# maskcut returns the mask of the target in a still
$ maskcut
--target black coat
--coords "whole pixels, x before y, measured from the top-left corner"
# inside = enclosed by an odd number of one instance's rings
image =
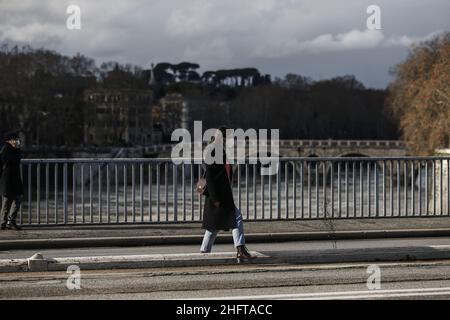
[[[235,205],[230,181],[225,168],[225,162],[222,164],[212,164],[206,166],[206,179],[207,185],[204,193],[205,199],[203,221],[202,227],[210,231],[227,230],[236,228]],[[220,206],[216,207],[212,204],[215,202],[220,202]],[[232,176],[232,169],[231,171],[231,178]]]
[[[0,181],[0,195],[7,197],[15,197],[23,195],[23,186],[20,173],[21,153],[20,149],[16,149],[6,143],[0,152],[1,159],[0,164],[2,167]]]

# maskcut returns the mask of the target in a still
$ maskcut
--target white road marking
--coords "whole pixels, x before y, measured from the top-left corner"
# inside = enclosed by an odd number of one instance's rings
[[[450,295],[450,291],[444,291],[442,292],[437,292],[415,293],[407,293],[401,294],[403,293],[384,294],[378,295],[374,294],[368,295],[347,296],[343,296],[332,298],[328,298],[322,297],[322,298],[300,299],[303,300],[351,300],[368,299],[372,299],[395,298],[418,297],[437,296],[446,295]],[[288,299],[291,300],[301,300],[299,299]]]
[[[436,249],[443,248],[450,248],[450,245],[431,245],[428,247],[433,248],[438,248]]]
[[[278,300],[276,299],[289,300],[303,300],[342,299],[351,299],[374,298],[399,297],[416,296],[422,296],[443,295],[450,294],[450,287],[444,287],[442,288],[424,288],[402,289],[380,290],[349,291],[326,292],[312,293],[286,294],[264,295],[241,296],[225,297],[203,298],[201,299],[210,300],[242,300],[263,299]]]

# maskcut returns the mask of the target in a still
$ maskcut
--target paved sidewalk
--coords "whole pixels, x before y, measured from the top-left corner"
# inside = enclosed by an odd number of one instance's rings
[[[334,231],[366,231],[374,230],[435,229],[450,228],[450,217],[422,217],[420,218],[389,218],[337,219],[325,221],[319,220],[260,221],[257,222],[247,221],[244,225],[246,233],[275,233],[298,232],[333,232],[329,222],[332,221]],[[7,230],[0,232],[0,240],[33,239],[62,238],[128,237],[141,236],[161,236],[184,235],[202,235],[201,223],[173,223],[171,224],[151,224],[107,225],[81,225],[61,227],[59,226],[51,227],[39,227],[35,226],[31,227],[23,226],[24,230],[19,232]]]
[[[36,255],[27,259],[10,259],[0,260],[0,273],[11,272],[28,272],[65,271],[70,266],[76,265],[82,270],[128,269],[151,268],[186,267],[210,266],[215,265],[231,265],[236,264],[235,252],[220,252],[208,254],[194,253],[131,255],[73,257],[46,257],[42,255]],[[391,247],[355,248],[308,250],[251,252],[257,258],[246,263],[262,265],[267,264],[309,264],[371,262],[406,261],[431,260],[443,260],[450,259],[450,245],[430,246]]]
[[[59,227],[26,227],[21,231],[0,230],[0,250],[37,248],[51,248],[105,246],[133,246],[167,244],[181,244],[200,243],[203,233],[200,223],[177,223],[179,224],[141,225],[86,225]],[[245,230],[248,242],[261,242],[305,240],[354,239],[396,237],[450,236],[450,217],[423,217],[421,218],[382,218],[335,220],[304,220],[245,222]],[[222,232],[217,239],[218,242],[229,241],[231,237],[230,232]]]

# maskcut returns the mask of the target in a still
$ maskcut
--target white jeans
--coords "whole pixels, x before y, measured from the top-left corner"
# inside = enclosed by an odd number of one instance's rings
[[[236,228],[232,229],[232,233],[235,247],[245,245],[245,240],[243,226],[243,220],[241,211],[237,208],[235,209],[236,223]],[[204,236],[201,248],[201,252],[209,253],[212,249],[212,247],[219,231],[215,230],[206,230]]]

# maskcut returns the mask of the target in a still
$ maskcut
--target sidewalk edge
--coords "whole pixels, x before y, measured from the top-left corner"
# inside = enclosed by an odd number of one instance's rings
[[[203,237],[202,235],[176,235],[174,236],[146,236],[124,237],[79,238],[30,239],[20,240],[10,240],[0,241],[0,250],[48,249],[63,248],[109,247],[127,247],[140,246],[163,245],[177,245],[200,244]],[[343,231],[337,231],[333,233],[325,232],[299,232],[277,233],[251,233],[246,235],[246,239],[248,243],[257,243],[299,241],[340,240],[370,239],[393,238],[430,237],[443,237],[450,236],[450,228],[444,228],[440,229],[410,229],[388,230]],[[231,235],[223,234],[217,237],[216,243],[226,243],[232,241]]]

